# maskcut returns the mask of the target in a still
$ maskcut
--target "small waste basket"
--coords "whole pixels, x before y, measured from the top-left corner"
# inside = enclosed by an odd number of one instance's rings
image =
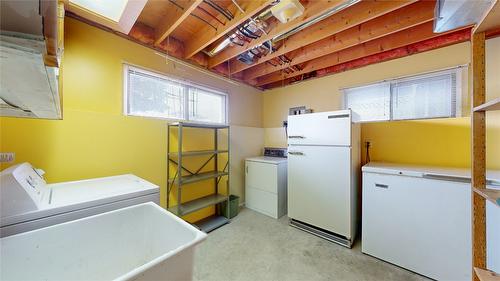
[[[218,204],[218,206],[219,214],[229,219],[233,218],[234,217],[238,214],[239,208],[239,196],[234,195],[230,195],[229,198],[229,215],[228,217],[227,210],[227,201],[222,202]]]

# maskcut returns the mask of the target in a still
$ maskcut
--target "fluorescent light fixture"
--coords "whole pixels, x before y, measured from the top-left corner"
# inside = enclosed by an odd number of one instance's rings
[[[118,31],[128,34],[133,25],[146,4],[147,0],[69,0],[68,10],[84,18]]]

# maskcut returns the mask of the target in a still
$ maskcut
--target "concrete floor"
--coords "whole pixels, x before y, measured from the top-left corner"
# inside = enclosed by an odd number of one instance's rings
[[[242,209],[239,215],[228,224],[210,233],[207,240],[198,247],[195,259],[194,280],[290,280],[353,280],[357,281],[380,280],[388,281],[395,280],[430,280],[423,277],[372,257],[362,254],[360,250],[360,241],[356,242],[353,249],[348,249],[297,229],[288,226],[288,218],[284,217],[276,220],[248,209]]]

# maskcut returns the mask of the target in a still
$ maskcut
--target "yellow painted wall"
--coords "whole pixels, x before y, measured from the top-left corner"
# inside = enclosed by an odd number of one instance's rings
[[[129,173],[135,174],[161,186],[161,203],[165,205],[166,167],[166,143],[167,133],[165,120],[123,116],[122,111],[122,64],[126,62],[221,89],[229,92],[230,124],[242,127],[262,127],[261,108],[262,99],[259,91],[247,86],[235,85],[198,73],[187,67],[170,62],[166,64],[164,59],[150,49],[72,19],[66,18],[65,27],[65,42],[63,84],[63,120],[42,120],[11,118],[0,118],[0,151],[5,152],[16,152],[16,163],[27,161],[45,170],[47,182],[56,182]],[[202,145],[206,137],[192,138]],[[187,197],[197,195],[192,192],[186,192]],[[9,165],[1,165],[2,169]],[[193,143],[186,144],[193,147]]]
[[[341,109],[341,93],[338,89],[401,76],[415,74],[470,63],[470,42],[459,44],[407,57],[373,65],[285,87],[264,92],[263,113],[263,120],[265,131],[265,144],[273,146],[286,146],[286,138],[280,123],[287,118],[288,108],[303,105],[312,108],[317,112]],[[362,142],[369,140],[372,144],[371,153],[371,161],[380,161],[443,166],[466,167],[470,165],[470,119],[466,117],[444,119],[367,123],[362,124]],[[491,99],[500,95],[500,38],[495,38],[487,41],[487,98]],[[500,116],[498,112],[488,113],[487,148],[487,166],[492,169],[500,169]],[[464,88],[464,113],[468,114],[470,103],[467,92]]]

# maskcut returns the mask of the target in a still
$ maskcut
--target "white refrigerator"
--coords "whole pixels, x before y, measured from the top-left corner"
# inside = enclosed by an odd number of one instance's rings
[[[357,222],[358,180],[360,165],[360,131],[359,124],[353,123],[353,113],[349,110],[336,111],[288,116],[288,213],[291,225],[347,247],[351,247],[356,231]]]

